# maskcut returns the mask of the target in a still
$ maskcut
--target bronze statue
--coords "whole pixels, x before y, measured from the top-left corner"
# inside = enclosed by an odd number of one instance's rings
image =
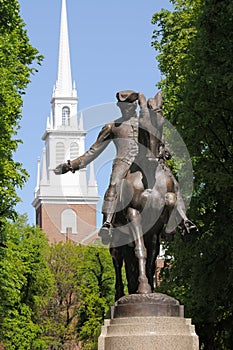
[[[125,262],[129,293],[151,293],[154,288],[153,278],[155,271],[156,259],[159,253],[159,236],[164,231],[166,236],[172,238],[177,226],[182,236],[192,232],[198,232],[196,226],[187,218],[184,203],[180,192],[179,185],[165,161],[171,157],[170,152],[163,139],[163,133],[162,98],[160,93],[146,102],[145,96],[141,93],[137,93],[131,90],[127,90],[116,93],[117,103],[123,116],[113,122],[105,125],[99,134],[97,140],[84,155],[60,165],[55,170],[55,174],[63,174],[69,171],[74,172],[84,167],[93,160],[106,148],[110,141],[114,142],[117,150],[117,154],[113,164],[109,187],[105,193],[102,211],[104,216],[103,225],[98,233],[104,244],[110,243],[110,252],[112,256],[116,274],[116,300],[124,295],[124,287],[122,282],[121,269],[124,260]],[[138,119],[136,111],[137,105],[137,100],[140,107],[140,114]]]

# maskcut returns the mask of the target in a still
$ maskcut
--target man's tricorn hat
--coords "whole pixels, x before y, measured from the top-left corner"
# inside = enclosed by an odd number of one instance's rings
[[[135,92],[131,90],[122,90],[124,91],[117,92],[116,97],[118,100],[118,102],[133,102],[137,100],[138,98],[138,93]]]

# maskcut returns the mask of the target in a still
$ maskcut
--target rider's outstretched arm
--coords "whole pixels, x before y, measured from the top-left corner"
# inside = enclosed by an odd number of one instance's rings
[[[112,123],[109,123],[104,126],[100,132],[94,144],[82,155],[71,161],[70,160],[65,163],[58,165],[54,171],[57,175],[63,174],[69,171],[75,172],[75,171],[83,168],[99,156],[107,146],[112,139]]]

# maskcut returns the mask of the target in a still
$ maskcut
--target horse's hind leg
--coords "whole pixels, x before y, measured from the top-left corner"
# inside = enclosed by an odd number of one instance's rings
[[[147,250],[147,254],[146,271],[149,283],[151,286],[152,292],[153,290],[154,292],[155,286],[156,262],[157,256],[159,255],[160,249],[160,241],[159,236],[163,226],[163,224],[161,224],[161,225],[157,227],[153,227],[145,236],[146,240],[145,242]]]
[[[116,301],[123,296],[124,296],[124,287],[122,277],[123,256],[123,250],[122,252],[123,247],[119,246],[120,247],[111,247],[110,249],[110,253],[112,257],[113,265],[114,265],[116,281],[115,284],[115,301]]]
[[[134,294],[137,292],[138,288],[138,281],[139,271],[138,260],[136,256],[135,255],[135,248],[128,245],[122,246],[124,254],[123,252],[123,254],[126,274],[128,291],[129,294]]]
[[[128,212],[128,217],[130,221],[133,235],[134,236],[135,244],[135,254],[138,259],[139,269],[139,281],[138,292],[141,294],[147,294],[151,293],[151,288],[148,282],[148,280],[146,274],[146,262],[147,254],[146,249],[144,243],[143,234],[141,226],[141,216],[138,210],[129,207]]]

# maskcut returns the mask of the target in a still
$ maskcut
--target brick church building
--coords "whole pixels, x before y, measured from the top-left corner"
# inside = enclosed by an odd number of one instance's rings
[[[51,243],[64,242],[68,239],[81,244],[86,244],[93,240],[96,236],[96,206],[99,199],[97,185],[95,179],[93,162],[90,166],[89,173],[89,180],[87,177],[87,169],[85,168],[74,174],[70,172],[61,176],[54,175],[53,170],[57,165],[70,159],[71,160],[84,153],[86,132],[83,128],[83,123],[82,116],[78,117],[78,99],[75,82],[72,81],[67,19],[66,0],[62,0],[58,65],[57,80],[53,90],[51,102],[51,112],[46,124],[46,129],[42,137],[44,144],[42,159],[38,159],[37,181],[34,193],[34,199],[32,204],[36,212],[36,224],[40,226],[48,237]]]

